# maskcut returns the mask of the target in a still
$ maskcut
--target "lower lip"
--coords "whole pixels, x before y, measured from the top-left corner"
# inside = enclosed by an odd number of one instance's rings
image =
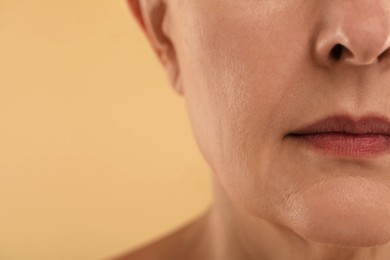
[[[322,134],[295,135],[291,135],[296,139],[303,142],[307,146],[323,152],[327,154],[352,157],[371,157],[390,152],[390,136],[386,135],[372,134],[356,134],[334,133],[326,133]]]

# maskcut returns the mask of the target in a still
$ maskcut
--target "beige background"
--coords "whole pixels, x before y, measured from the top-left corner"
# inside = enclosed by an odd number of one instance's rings
[[[135,247],[164,234],[187,222],[205,209],[211,200],[208,168],[196,146],[188,121],[183,99],[173,92],[163,71],[141,32],[133,21],[124,0],[0,0],[0,260],[74,260],[103,259]]]

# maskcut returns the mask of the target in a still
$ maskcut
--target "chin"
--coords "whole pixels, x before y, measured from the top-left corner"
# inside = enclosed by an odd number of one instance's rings
[[[291,198],[290,202],[294,207],[294,213],[289,216],[287,225],[295,231],[302,238],[320,243],[337,246],[350,247],[369,247],[382,245],[390,242],[390,205],[389,200],[390,196],[389,189],[378,183],[373,182],[363,178],[344,177],[346,178],[331,179],[311,187],[298,196]]]
[[[375,221],[375,219],[357,219],[356,217],[352,220],[338,214],[333,215],[327,219],[328,213],[316,219],[307,219],[308,223],[303,226],[295,226],[294,231],[300,236],[306,240],[313,241],[319,243],[335,246],[346,247],[370,247],[383,245],[390,242],[390,229],[385,225],[388,225],[388,221]],[[337,216],[341,217],[335,221],[330,221],[337,218]]]

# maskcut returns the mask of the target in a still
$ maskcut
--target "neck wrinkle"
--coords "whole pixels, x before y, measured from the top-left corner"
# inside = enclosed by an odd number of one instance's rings
[[[214,201],[209,218],[211,232],[214,249],[213,260],[235,260],[239,259],[252,260],[266,260],[262,256],[260,259],[258,254],[254,254],[245,242],[245,236],[241,236],[241,224],[236,220],[241,218],[237,218],[236,213],[232,209],[234,206],[223,189],[215,179],[213,179],[213,187]]]

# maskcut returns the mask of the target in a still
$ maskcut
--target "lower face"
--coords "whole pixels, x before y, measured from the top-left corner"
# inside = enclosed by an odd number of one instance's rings
[[[194,132],[201,151],[226,191],[237,204],[253,215],[288,227],[304,238],[323,243],[354,246],[378,245],[390,241],[390,157],[386,154],[369,158],[355,158],[329,154],[309,148],[289,135],[292,130],[327,116],[342,112],[349,112],[359,114],[363,111],[390,111],[385,105],[390,97],[390,89],[383,85],[386,75],[382,74],[363,87],[361,74],[351,68],[325,69],[314,61],[312,50],[313,40],[327,14],[322,10],[333,11],[315,0],[237,1],[202,0],[198,1],[178,1],[176,21],[178,33],[175,39],[187,105]]]

